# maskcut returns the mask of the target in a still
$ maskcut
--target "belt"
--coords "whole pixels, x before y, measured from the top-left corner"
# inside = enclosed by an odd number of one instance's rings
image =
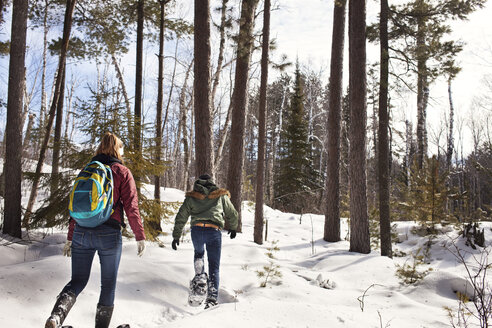
[[[195,223],[194,226],[205,227],[217,229],[217,230],[221,230],[219,226],[214,224],[208,223],[204,223],[198,222],[200,223]]]

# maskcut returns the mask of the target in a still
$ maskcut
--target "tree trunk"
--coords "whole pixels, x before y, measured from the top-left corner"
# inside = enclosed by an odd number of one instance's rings
[[[179,38],[176,41],[174,57],[175,59],[173,71],[171,81],[168,100],[166,107],[164,121],[162,124],[162,131],[164,130],[165,126],[167,123],[172,96],[175,84],[176,71],[178,60],[177,62]]]
[[[161,128],[162,122],[163,96],[164,63],[164,29],[165,7],[166,2],[162,0],[159,0],[160,8],[159,42],[158,69],[158,91],[157,98],[156,121],[156,140],[155,159],[157,163],[160,163],[162,155],[162,135],[163,129]],[[156,175],[154,178],[154,199],[160,202],[160,185],[161,187],[160,175]]]
[[[54,194],[58,188],[59,182],[59,166],[60,158],[61,138],[61,134],[63,118],[64,95],[66,72],[66,63],[64,69],[63,67],[62,86],[58,100],[57,105],[55,127],[53,142],[52,166],[51,187],[51,194]]]
[[[62,89],[62,81],[66,59],[72,23],[72,18],[76,0],[67,0],[64,22],[63,35],[59,61],[52,102],[50,108],[48,120],[45,133],[40,151],[39,159],[37,165],[32,187],[23,223],[26,228],[29,224],[29,220],[37,195],[40,177],[45,158],[54,118],[59,96]]]
[[[244,160],[244,143],[245,121],[247,112],[248,100],[248,77],[253,41],[254,15],[258,0],[243,0],[241,14],[237,51],[237,58],[234,89],[233,96],[232,119],[229,164],[228,170],[227,185],[231,195],[231,200],[238,213],[238,232],[242,231],[241,209],[242,193],[242,184]]]
[[[266,100],[268,80],[269,44],[270,22],[270,0],[265,0],[264,5],[263,32],[262,48],[261,69],[260,100],[259,98],[259,125],[258,148],[256,192],[255,219],[254,228],[254,242],[260,245],[263,243],[263,225],[264,219],[263,215],[264,195],[265,165],[266,131]]]
[[[195,131],[195,151],[196,155],[195,166],[195,177],[205,173],[213,174],[213,136],[210,103],[210,58],[211,54],[210,41],[210,0],[195,0],[194,27],[195,25],[194,48],[194,59],[195,63],[194,68],[194,93]]]
[[[211,108],[213,109],[215,105],[215,96],[216,92],[220,79],[220,75],[222,70],[223,60],[224,58],[225,40],[226,22],[227,4],[229,0],[222,0],[221,15],[221,23],[219,28],[220,32],[220,36],[219,51],[216,71],[214,75],[211,96]]]
[[[45,0],[45,5],[43,19],[43,52],[42,65],[41,88],[41,104],[39,120],[39,128],[41,132],[44,127],[44,120],[46,112],[46,81],[47,59],[48,35],[49,29],[47,21],[49,13],[48,6],[49,8],[49,1]]]
[[[366,69],[365,0],[350,0],[349,5],[349,88],[350,124],[350,145],[349,156],[350,164],[349,168],[350,184],[350,251],[362,253],[370,253],[370,246],[369,227],[367,205],[366,168]]]
[[[327,171],[325,191],[326,199],[326,209],[325,216],[324,235],[323,240],[331,242],[336,242],[340,240],[340,139],[342,99],[343,61],[344,40],[346,11],[346,0],[335,1],[334,10],[331,64],[329,91],[329,109],[327,120]]]
[[[184,153],[183,162],[184,162],[183,173],[182,185],[180,185],[184,190],[188,190],[188,183],[189,157],[188,130],[187,126],[187,122],[188,106],[185,105],[187,83],[191,69],[193,65],[193,60],[192,60],[186,72],[185,78],[182,90],[181,90],[179,103],[180,109],[180,123],[182,131],[182,138],[181,140],[183,144],[183,155]]]
[[[449,120],[449,131],[447,141],[447,149],[446,160],[447,170],[450,171],[451,166],[451,162],[453,154],[454,144],[454,137],[453,139],[454,133],[453,129],[454,127],[454,106],[452,97],[451,84],[452,80],[450,78],[448,81],[448,92],[450,109]]]
[[[142,99],[143,77],[143,45],[144,13],[144,0],[138,0],[137,9],[137,31],[136,54],[136,66],[135,89],[135,93],[134,116],[135,120],[134,141],[134,148],[137,153],[140,153],[142,149],[142,142],[141,138],[142,128]],[[140,177],[136,177],[136,180],[140,181]]]
[[[380,25],[380,80],[379,103],[378,153],[379,208],[380,216],[380,228],[381,250],[381,255],[384,256],[392,257],[391,228],[390,214],[389,173],[389,150],[388,133],[389,127],[388,104],[388,85],[389,59],[388,36],[388,17],[389,11],[388,4],[388,0],[381,0]]]
[[[22,146],[23,152],[25,155],[28,150],[30,142],[32,132],[34,124],[34,119],[35,115],[31,113],[28,118],[28,122],[24,139]]]
[[[132,134],[132,123],[131,106],[128,94],[126,88],[123,75],[120,68],[116,58],[114,54],[111,54],[112,61],[115,68],[116,74],[122,91],[125,103],[128,123],[128,132],[129,138]]]
[[[67,113],[65,121],[64,139],[71,142],[72,140],[71,133],[69,133],[70,117],[72,115],[70,115],[72,107],[72,103],[76,82],[72,80],[72,84],[71,84],[67,98],[68,102],[66,111]],[[72,127],[72,131],[73,133],[73,129]]]
[[[426,47],[425,32],[425,21],[422,14],[417,18],[418,22],[418,27],[416,40],[417,52],[417,69],[418,71],[417,92],[417,160],[418,168],[422,170],[427,153],[426,126],[426,111],[428,94],[427,71]]]
[[[21,118],[23,107],[23,98],[25,86],[25,63],[28,10],[28,0],[14,0],[13,5],[11,35],[11,40],[9,66],[9,74],[6,130],[5,135],[6,145],[5,166],[4,173],[6,177],[9,177],[9,187],[5,189],[3,234],[4,233],[17,238],[21,238],[21,204],[22,158],[20,149],[22,149],[22,133]]]

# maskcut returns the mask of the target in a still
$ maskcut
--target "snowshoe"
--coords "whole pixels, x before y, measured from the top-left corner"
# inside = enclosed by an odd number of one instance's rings
[[[214,307],[218,305],[218,302],[214,299],[207,299],[206,301],[205,308],[203,309],[208,309]]]
[[[188,301],[188,305],[195,307],[199,306],[203,303],[207,296],[207,284],[208,278],[206,273],[201,273],[203,274],[198,274],[191,280]]]

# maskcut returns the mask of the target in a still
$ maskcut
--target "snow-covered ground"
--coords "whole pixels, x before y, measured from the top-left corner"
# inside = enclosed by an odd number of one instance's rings
[[[136,241],[124,238],[123,252],[118,279],[114,312],[111,327],[128,322],[132,328],[175,327],[365,327],[429,327],[451,327],[445,306],[456,310],[458,303],[455,291],[465,292],[465,269],[446,248],[452,248],[451,238],[458,236],[454,228],[434,239],[424,269],[433,269],[418,285],[404,286],[395,274],[396,264],[413,263],[411,253],[424,248],[429,239],[412,233],[415,223],[403,222],[397,223],[397,229],[403,242],[393,245],[393,249],[408,255],[391,259],[380,256],[378,249],[367,255],[348,252],[349,242],[326,243],[322,240],[324,216],[306,214],[300,219],[299,215],[284,213],[265,207],[265,216],[268,221],[268,241],[260,247],[253,242],[254,207],[244,202],[243,207],[243,232],[232,241],[224,231],[221,265],[221,283],[218,307],[207,310],[190,307],[187,303],[188,284],[193,274],[193,249],[188,233],[176,252],[170,248],[171,236],[162,237],[166,248],[149,242],[143,258],[137,257]],[[2,327],[16,328],[41,327],[50,313],[56,296],[70,278],[70,260],[61,255],[67,231],[51,230],[34,230],[22,242],[10,242],[8,236],[0,236],[0,321]],[[91,279],[64,323],[78,328],[93,327],[96,305],[99,293],[99,264],[97,258],[93,264]],[[265,254],[272,245],[275,240],[280,250],[272,252],[283,277],[274,279],[263,288],[257,274],[270,261]],[[173,189],[165,189],[163,199],[170,201],[184,200],[184,192]],[[457,244],[466,250],[468,260],[481,252],[466,247],[461,239]],[[492,239],[491,223],[483,223],[488,245]],[[347,221],[342,221],[342,237],[347,234]],[[164,229],[171,233],[172,225],[165,225]]]

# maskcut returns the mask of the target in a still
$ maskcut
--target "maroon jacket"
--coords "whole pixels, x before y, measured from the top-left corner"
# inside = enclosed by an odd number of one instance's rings
[[[111,166],[113,177],[113,211],[114,211],[109,220],[115,220],[121,224],[122,213],[121,212],[122,208],[117,201],[120,200],[122,204],[130,226],[135,236],[137,241],[141,240],[145,240],[144,230],[139,212],[137,191],[134,179],[130,170],[126,167],[117,159],[104,155],[97,155],[91,160],[96,160]],[[70,221],[67,240],[72,240],[73,232],[76,222],[72,218]]]

